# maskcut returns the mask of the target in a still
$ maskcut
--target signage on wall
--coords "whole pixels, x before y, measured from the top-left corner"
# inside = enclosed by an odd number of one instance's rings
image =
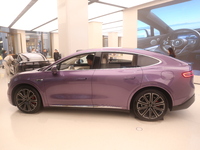
[[[200,16],[199,18],[200,10],[199,8],[200,4],[200,0],[180,0],[178,1],[174,1],[163,4],[142,9],[138,11],[138,48],[140,48],[151,51],[164,54],[164,55],[168,55],[168,48],[171,47],[173,48],[176,54],[176,58],[184,61],[190,64],[195,72],[200,76]]]

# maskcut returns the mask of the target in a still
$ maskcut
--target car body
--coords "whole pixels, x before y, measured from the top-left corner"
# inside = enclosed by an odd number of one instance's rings
[[[34,69],[43,67],[49,65],[50,65],[49,59],[48,61],[41,53],[21,53],[19,54],[18,54],[13,67],[14,67],[14,74],[18,73],[19,72],[34,70]]]
[[[9,100],[12,105],[16,106],[22,111],[26,113],[34,113],[40,110],[41,106],[48,107],[54,106],[71,107],[108,108],[114,109],[131,111],[138,119],[151,121],[158,120],[163,118],[168,109],[173,110],[188,108],[194,101],[194,93],[193,74],[190,66],[186,63],[177,59],[161,54],[138,49],[116,48],[103,48],[101,49],[83,50],[61,59],[46,67],[36,70],[20,73],[14,76],[9,83],[8,94]],[[89,66],[86,59],[87,55],[94,55],[93,65]]]
[[[200,12],[199,6],[200,2],[199,0],[176,0],[161,4],[148,7],[138,10],[138,47],[150,51],[152,51],[168,55],[168,48],[171,47],[175,50],[176,58],[186,62],[190,64],[193,68],[193,70],[200,70],[200,20],[198,16]]]

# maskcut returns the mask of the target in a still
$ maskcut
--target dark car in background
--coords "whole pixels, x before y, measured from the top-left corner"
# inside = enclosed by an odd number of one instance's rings
[[[38,68],[42,68],[42,67],[50,65],[50,61],[45,58],[41,53],[21,53],[19,54],[18,54],[13,65],[14,69],[12,70],[14,70],[14,74],[25,71],[28,71],[33,70]]]

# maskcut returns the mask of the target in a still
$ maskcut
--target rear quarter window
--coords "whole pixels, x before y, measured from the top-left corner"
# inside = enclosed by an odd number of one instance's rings
[[[138,67],[139,65],[140,67],[153,65],[159,63],[160,61],[154,58],[147,56],[142,55],[138,55],[137,63]]]

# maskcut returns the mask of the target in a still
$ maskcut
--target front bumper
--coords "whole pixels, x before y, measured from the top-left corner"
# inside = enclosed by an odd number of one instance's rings
[[[172,111],[184,109],[186,109],[192,105],[194,103],[195,99],[195,95],[192,96],[192,97],[185,102],[183,104],[172,107]]]

